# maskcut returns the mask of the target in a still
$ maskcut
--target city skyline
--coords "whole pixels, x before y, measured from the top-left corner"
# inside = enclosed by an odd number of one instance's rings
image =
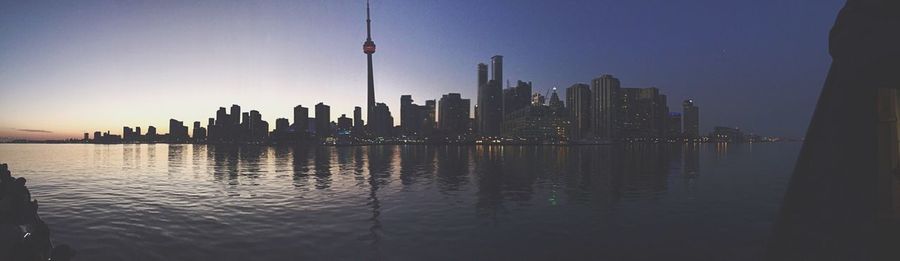
[[[364,104],[365,98],[356,92],[366,84],[358,52],[361,28],[358,14],[338,19],[340,13],[360,14],[361,2],[325,4],[326,13],[307,19],[337,20],[339,32],[311,34],[308,42],[330,45],[335,48],[316,48],[308,52],[324,51],[323,56],[339,52],[337,61],[325,57],[299,66],[310,70],[294,70],[307,54],[290,54],[303,49],[306,40],[274,29],[247,36],[240,34],[273,24],[284,30],[308,27],[306,23],[277,18],[298,10],[297,6],[280,11],[270,7],[239,11],[241,3],[214,9],[218,14],[207,20],[217,21],[229,14],[238,14],[236,22],[210,29],[210,21],[192,21],[185,17],[194,12],[209,12],[209,6],[177,6],[174,15],[146,12],[128,4],[114,6],[92,3],[74,6],[71,10],[16,3],[6,10],[36,12],[38,18],[60,13],[64,16],[39,22],[5,11],[0,17],[26,29],[4,28],[2,33],[33,39],[36,47],[29,47],[17,40],[0,41],[5,56],[0,84],[10,91],[0,102],[3,112],[0,137],[77,138],[96,129],[117,131],[123,126],[158,126],[158,133],[168,133],[165,122],[171,117],[189,123],[206,120],[209,109],[225,104],[238,104],[264,112],[265,120],[272,123],[278,118],[291,118],[292,108],[298,104],[308,107],[321,101],[332,106],[331,121],[343,114],[352,115],[353,107]],[[622,80],[622,88],[655,86],[670,94],[670,103],[695,97],[705,109],[700,129],[704,134],[717,125],[746,127],[761,133],[802,137],[828,60],[824,47],[827,30],[815,33],[821,40],[821,64],[804,64],[800,75],[813,81],[796,87],[782,75],[755,74],[751,71],[727,71],[738,79],[727,79],[708,67],[715,65],[738,68],[746,66],[742,61],[724,61],[715,59],[750,54],[725,48],[714,59],[693,64],[682,70],[697,69],[695,73],[673,75],[672,59],[659,60],[665,65],[656,65],[643,51],[659,52],[666,48],[651,45],[629,50],[616,46],[600,49],[576,48],[577,52],[589,58],[600,53],[618,52],[649,62],[639,66],[621,59],[611,59],[592,65],[566,51],[522,53],[520,48],[542,44],[548,27],[506,27],[502,30],[489,30],[501,38],[509,32],[525,35],[531,30],[538,33],[539,43],[512,44],[481,33],[489,43],[448,48],[416,41],[400,41],[427,33],[400,25],[402,20],[392,13],[414,13],[413,18],[422,18],[416,10],[431,14],[449,15],[471,7],[443,9],[423,4],[400,5],[394,2],[372,2],[374,16],[379,18],[380,55],[375,58],[379,100],[399,114],[400,95],[409,94],[419,100],[437,99],[447,93],[460,93],[462,97],[474,100],[477,96],[477,80],[471,69],[475,64],[488,62],[484,57],[502,54],[508,57],[504,81],[534,81],[534,92],[541,93],[555,86],[561,89],[576,83],[586,83],[602,74],[613,74]],[[223,62],[220,66],[200,67],[185,71],[164,68],[178,63],[179,58],[205,61],[200,64]],[[458,56],[451,59],[428,58],[434,62],[410,63],[410,56],[421,55],[426,47],[443,47],[426,49],[444,56]],[[78,19],[103,10],[131,11],[136,17],[112,14],[64,25],[67,19]],[[755,88],[723,87],[707,82],[724,79],[744,86],[763,81],[773,85]],[[772,99],[765,108],[748,106],[747,95]],[[462,33],[450,29],[454,25],[431,21],[442,26],[438,33],[452,33],[436,39],[449,39]],[[167,43],[148,41],[146,50],[140,39],[150,40],[159,35],[179,36]],[[654,8],[644,9],[639,5],[620,4],[611,6],[645,12],[663,12]],[[259,47],[247,49],[241,47],[260,44],[277,48],[258,57]],[[108,56],[86,57],[105,47],[113,47]],[[185,36],[190,32],[220,37],[206,40]],[[786,103],[784,96],[809,104],[808,108]],[[617,31],[625,39],[636,30],[627,26]],[[823,11],[817,23],[831,22],[832,14]],[[794,55],[810,55],[799,50],[780,48],[773,52],[795,51]],[[38,47],[45,47],[54,54],[38,55]],[[125,22],[120,26],[101,26],[100,22]],[[638,28],[662,29],[657,25],[638,24]],[[237,56],[215,55],[238,49]],[[250,70],[256,73],[227,75],[240,70]],[[754,63],[754,68],[781,60]],[[159,18],[185,19],[167,23]],[[538,3],[525,3],[523,8],[534,8]],[[643,72],[654,69],[664,69],[665,73]],[[576,36],[583,32],[571,30],[566,34]],[[323,81],[327,84],[301,83],[305,81]],[[514,11],[502,11],[500,15],[513,15]],[[686,34],[702,34],[702,30],[686,32]],[[304,77],[319,72],[323,77]],[[346,76],[336,81],[335,72]],[[234,43],[215,42],[230,38]],[[796,41],[817,40],[810,36]],[[86,54],[78,54],[79,48],[86,48]],[[61,39],[72,40],[62,47]],[[829,12],[836,12],[836,8],[823,8]],[[102,29],[87,34],[86,29]],[[198,64],[194,60],[181,66]],[[68,59],[65,64],[53,59]],[[113,58],[117,52],[126,56]]]

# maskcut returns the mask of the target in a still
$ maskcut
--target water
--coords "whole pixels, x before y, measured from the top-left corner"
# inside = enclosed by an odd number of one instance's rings
[[[555,147],[551,146],[393,146],[301,148],[281,147],[177,145],[0,144],[0,161],[9,163],[14,176],[25,176],[34,197],[40,201],[40,214],[50,225],[55,242],[70,244],[79,251],[78,260],[498,260],[502,259],[683,260],[759,260],[800,146],[796,143],[726,145],[707,144],[691,146],[660,145]]]

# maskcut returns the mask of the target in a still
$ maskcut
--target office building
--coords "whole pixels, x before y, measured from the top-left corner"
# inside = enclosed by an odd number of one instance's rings
[[[469,129],[470,103],[470,99],[462,99],[460,93],[448,93],[450,94],[443,95],[438,104],[438,125],[440,130],[444,132],[447,136],[459,136],[466,135]]]
[[[362,117],[361,107],[355,105],[353,115],[354,125],[352,131],[355,136],[363,136],[365,128],[364,121]]]
[[[518,110],[527,108],[531,105],[532,91],[532,82],[525,82],[520,80],[515,87],[508,88],[503,90],[503,114],[505,119],[507,115],[512,113]]]
[[[668,132],[668,138],[678,138],[682,137],[682,114],[677,112],[670,112],[669,115],[667,124]]]
[[[347,117],[346,114],[343,114],[338,118],[337,123],[337,129],[338,135],[349,135],[353,126],[353,119]]]
[[[568,114],[570,122],[569,135],[572,140],[577,140],[589,138],[591,134],[591,91],[589,85],[582,83],[577,83],[566,89],[566,104],[568,107]]]
[[[682,104],[682,114],[683,128],[684,136],[689,139],[695,139],[699,138],[699,121],[699,107],[697,107],[692,99],[686,99]]]
[[[315,123],[316,135],[321,138],[323,138],[331,136],[330,123],[330,107],[321,102],[315,105]]]
[[[394,120],[389,109],[387,105],[383,103],[376,103],[375,114],[373,119],[375,122],[368,125],[372,132],[375,137],[386,138],[392,136]]]
[[[619,109],[618,100],[619,102],[620,81],[611,75],[603,75],[600,77],[592,80],[591,93],[592,97],[591,108],[592,110],[591,117],[592,130],[595,138],[604,141],[612,141],[617,138]]]
[[[427,117],[427,106],[414,104],[411,95],[401,95],[401,120],[400,124],[403,135],[412,136],[420,136],[426,123]]]
[[[491,67],[492,73],[491,79],[488,79],[487,65],[483,64],[479,64],[477,68],[478,74],[478,87],[476,127],[478,131],[479,136],[488,137],[495,137],[500,135],[503,118],[503,90],[502,86],[503,78],[503,56],[498,55],[491,57]]]
[[[188,133],[188,127],[184,126],[183,122],[175,119],[170,119],[169,124],[169,128],[168,141],[174,143],[182,143],[187,142],[189,138]]]
[[[300,105],[296,105],[293,110],[293,117],[294,121],[292,130],[294,130],[295,134],[302,138],[306,136],[306,133],[308,129],[309,121],[308,123],[309,113],[308,108],[304,107]]]

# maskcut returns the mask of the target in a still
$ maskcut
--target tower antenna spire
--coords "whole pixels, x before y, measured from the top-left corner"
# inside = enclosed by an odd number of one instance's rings
[[[370,41],[371,41],[371,29],[370,10],[370,5],[368,0],[367,0],[366,5],[367,3],[367,20],[366,18],[367,26],[367,40]]]
[[[363,46],[363,50],[367,57],[368,80],[367,93],[367,118],[366,123],[369,127],[367,128],[371,131],[373,126],[379,126],[375,116],[375,108],[376,106],[374,90],[373,64],[372,59],[372,55],[376,50],[376,46],[371,37],[371,30],[370,7],[369,1],[367,0],[366,3],[366,8],[367,38]]]

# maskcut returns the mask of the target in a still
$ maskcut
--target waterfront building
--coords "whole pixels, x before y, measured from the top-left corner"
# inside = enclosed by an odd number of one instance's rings
[[[492,69],[491,79],[487,79],[487,65],[483,64],[478,64],[478,87],[476,127],[480,136],[487,137],[494,137],[500,135],[503,118],[503,90],[502,86],[503,78],[503,56],[496,55],[491,58],[491,71]]]
[[[169,119],[169,128],[168,141],[174,143],[183,143],[189,140],[188,132],[188,127],[184,126],[183,122],[175,119]]]
[[[321,102],[315,105],[315,133],[319,138],[323,138],[331,136],[330,123],[330,107]]]
[[[592,80],[591,93],[592,97],[591,108],[591,121],[594,138],[604,141],[612,141],[617,138],[619,126],[619,102],[620,80],[610,75],[606,74]]]
[[[688,99],[683,102],[682,106],[683,128],[684,136],[689,139],[695,139],[699,138],[699,107],[695,105],[693,99]]]
[[[667,126],[668,130],[668,134],[667,137],[672,138],[678,138],[682,137],[682,114],[677,112],[670,112],[669,114]]]
[[[370,123],[369,125],[375,137],[379,137],[383,138],[392,137],[393,135],[394,120],[387,105],[383,103],[377,103],[375,109],[375,118],[374,116],[375,124]]]
[[[470,99],[462,99],[460,93],[450,93],[442,96],[438,105],[438,125],[440,130],[447,136],[462,136],[468,133],[470,118]]]
[[[584,139],[590,137],[591,131],[591,91],[589,85],[582,83],[576,83],[566,89],[566,104],[568,107],[568,114],[570,123],[569,134],[570,138],[574,140]]]
[[[400,126],[403,135],[412,136],[420,136],[426,123],[427,114],[427,106],[414,104],[411,95],[401,95],[401,122]]]

